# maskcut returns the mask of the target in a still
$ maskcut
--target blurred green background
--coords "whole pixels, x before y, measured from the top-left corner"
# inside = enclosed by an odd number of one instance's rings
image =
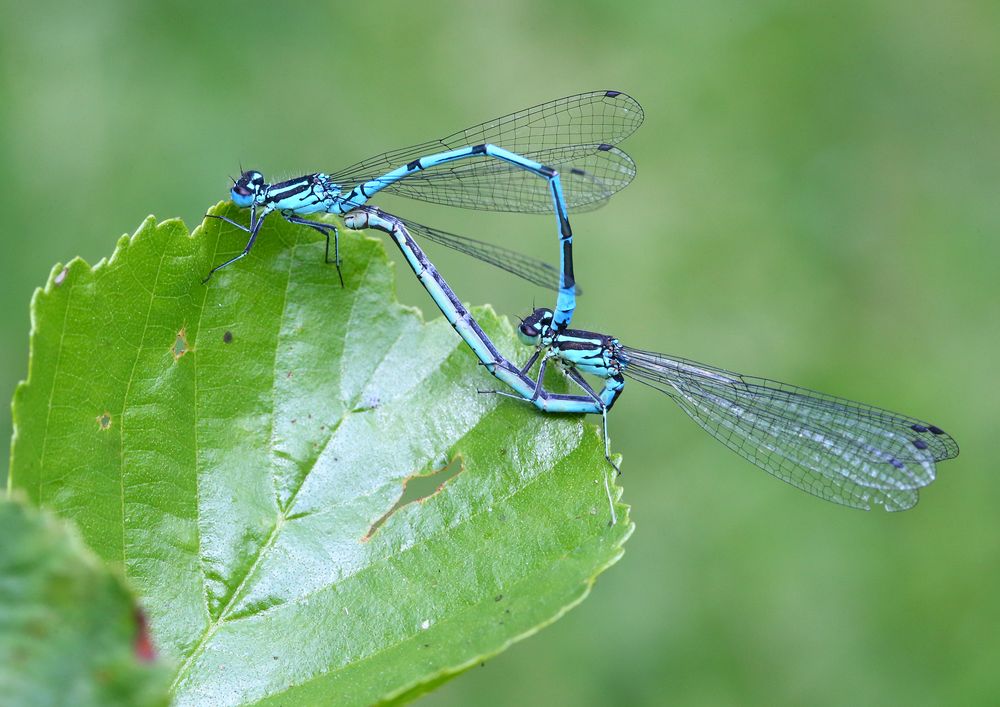
[[[964,448],[910,513],[864,513],[825,504],[770,478],[714,442],[660,394],[632,387],[611,418],[613,446],[625,456],[623,482],[637,528],[623,560],[598,582],[589,601],[540,634],[440,689],[426,704],[677,704],[690,705],[995,704],[1000,698],[1000,537],[996,378],[1000,245],[1000,3],[980,2],[609,2],[403,3],[96,2],[5,4],[0,32],[0,202],[4,221],[0,367],[4,397],[26,373],[29,298],[55,262],[81,255],[94,264],[149,213],[197,223],[243,163],[276,178],[339,166],[551,98],[590,89],[619,88],[637,97],[647,111],[644,127],[623,145],[640,165],[636,182],[602,211],[575,217],[578,278],[585,290],[575,324],[617,334],[627,343],[813,387],[926,418],[950,431]],[[465,213],[416,203],[381,201],[412,218],[554,259],[551,222],[545,218]],[[462,297],[520,315],[550,296],[459,256],[433,250],[432,256]],[[400,298],[431,313],[426,296],[401,268]]]

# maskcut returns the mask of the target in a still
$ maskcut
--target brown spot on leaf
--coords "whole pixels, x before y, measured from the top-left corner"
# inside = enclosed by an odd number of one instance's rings
[[[111,427],[112,423],[112,417],[110,412],[106,411],[98,416],[97,415],[96,420],[101,430],[107,430]]]
[[[178,332],[173,346],[171,351],[173,356],[176,361],[185,355],[189,350],[188,342],[186,336],[186,327],[182,327]]]

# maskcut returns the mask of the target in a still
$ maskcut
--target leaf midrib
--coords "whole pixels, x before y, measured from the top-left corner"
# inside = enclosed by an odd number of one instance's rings
[[[210,620],[198,641],[180,666],[170,688],[171,695],[175,693],[177,687],[197,657],[201,655],[213,636],[226,621],[227,614],[242,595],[242,591],[258,566],[264,559],[292,513],[296,499],[318,460],[318,454],[302,475],[288,499],[287,506],[283,508],[275,478],[272,472],[272,487],[278,511],[273,527],[267,538],[260,546],[256,555],[216,618]],[[296,238],[290,255],[282,296],[281,323],[287,320],[288,293],[291,283],[291,272],[295,263],[295,252],[301,242]],[[273,451],[277,371],[278,348],[276,344],[272,364],[270,429],[268,435]],[[325,446],[329,443],[356,404],[356,399],[353,404],[345,407],[340,419],[330,427]],[[204,553],[200,553],[203,594],[206,612],[210,618],[204,565]],[[201,335],[201,325],[209,288],[205,288],[199,319],[198,337]],[[363,285],[370,269],[371,258],[365,260],[365,268],[360,280]],[[348,323],[352,321],[360,296],[352,300]],[[194,417],[196,445],[197,449],[197,412]],[[216,246],[213,258],[217,257],[219,238],[216,238]],[[366,386],[361,386],[356,397],[360,397]],[[201,475],[196,473],[196,488],[200,488],[197,481]],[[272,454],[272,469],[277,468]],[[401,337],[401,332],[393,342],[398,342]],[[343,380],[343,367],[341,367],[341,380]],[[198,503],[199,521],[201,507]],[[199,547],[201,547],[199,522]],[[280,337],[280,325],[276,339]],[[197,396],[197,374],[195,384]],[[358,293],[363,289],[359,284]],[[352,331],[349,326],[344,331]],[[378,370],[374,367],[371,374]],[[197,368],[197,356],[194,364]]]
[[[419,542],[415,541],[399,547],[396,551],[378,558],[348,574],[341,576],[332,582],[295,598],[294,602],[306,601],[336,585],[374,570],[395,559],[434,540],[459,526],[473,521],[490,512],[488,506],[483,507],[458,519],[454,524],[442,526],[430,534],[421,537]],[[176,689],[183,675],[189,670],[195,659],[201,655],[212,637],[225,624],[262,616],[277,608],[285,606],[291,602],[283,602],[256,612],[242,614],[234,619],[227,619],[225,615],[232,604],[232,600],[221,613],[219,618],[199,643],[197,649],[184,661],[171,687],[171,694],[175,694]],[[500,496],[503,501],[509,501],[517,495],[529,490],[566,459],[561,457],[543,467],[536,467],[539,471],[523,484]],[[321,675],[332,675],[363,660],[367,660],[408,641],[414,636],[408,636],[350,663],[345,664]],[[506,645],[531,634],[553,621],[578,603],[578,601],[566,607],[549,621],[510,640]],[[625,550],[621,549],[606,565],[611,566]],[[277,526],[265,545],[270,546],[272,539],[277,536]],[[564,559],[570,556],[570,552],[565,552],[556,559]],[[280,525],[282,528],[287,520],[287,516],[282,516]],[[482,422],[482,418],[479,423],[468,432],[472,433]],[[239,588],[233,595],[234,599],[240,595]],[[587,586],[594,584],[592,577]],[[462,440],[456,440],[455,445],[459,444]],[[440,492],[436,491],[431,498]]]

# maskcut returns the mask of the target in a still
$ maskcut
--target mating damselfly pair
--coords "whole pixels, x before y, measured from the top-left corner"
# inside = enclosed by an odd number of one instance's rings
[[[632,159],[617,146],[642,124],[643,110],[633,98],[619,91],[597,91],[558,99],[462,130],[446,137],[378,155],[334,173],[316,173],[270,185],[257,170],[244,171],[230,189],[234,204],[251,209],[249,226],[217,216],[250,234],[242,253],[212,269],[208,276],[248,254],[267,215],[275,211],[290,222],[313,228],[326,236],[326,260],[341,268],[336,226],[304,217],[316,213],[342,214],[347,228],[373,228],[389,233],[438,307],[485,367],[514,392],[490,391],[528,402],[545,412],[602,414],[606,457],[613,468],[606,415],[620,396],[627,376],[667,394],[704,429],[740,455],[784,481],[824,499],[852,507],[903,510],[917,504],[919,489],[934,481],[937,462],[957,456],[958,444],[938,427],[915,418],[763,378],[747,376],[676,357],[626,347],[612,336],[569,329],[577,294],[569,213],[598,207],[630,183],[636,172]],[[414,235],[453,248],[558,292],[554,309],[538,308],[518,327],[522,341],[535,349],[522,366],[502,356],[418,245]],[[366,204],[382,190],[436,203],[483,210],[537,213],[555,212],[559,245],[559,268],[499,246],[445,232],[394,216]],[[545,370],[551,362],[581,389],[579,394],[553,393],[543,386]],[[613,499],[605,477],[612,522],[616,521]],[[584,373],[600,381],[599,391],[589,384]],[[334,260],[329,259],[330,234],[334,235]]]

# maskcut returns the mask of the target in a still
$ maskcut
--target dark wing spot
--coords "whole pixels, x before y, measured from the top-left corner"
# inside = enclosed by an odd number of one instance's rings
[[[926,450],[928,448],[928,444],[923,440],[919,438],[912,440],[912,444],[918,449],[922,450]]]
[[[932,434],[936,435],[940,435],[945,434],[943,430],[940,428],[933,425],[932,425],[928,427],[928,429]]]
[[[919,433],[924,433],[930,430],[929,428],[919,424],[912,424],[911,429]]]

